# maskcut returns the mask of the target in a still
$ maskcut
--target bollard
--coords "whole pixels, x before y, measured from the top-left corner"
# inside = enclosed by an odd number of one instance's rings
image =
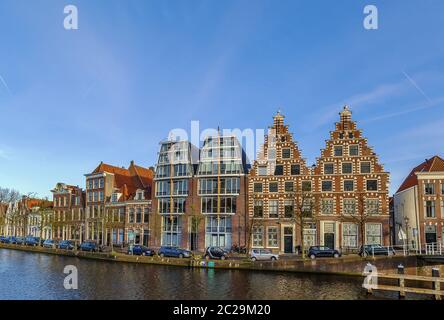
[[[404,292],[405,281],[403,277],[401,276],[400,276],[398,280],[398,285],[400,288],[399,294],[399,298],[401,299],[405,297],[405,290]],[[398,267],[398,273],[399,275],[404,275],[405,269],[403,265],[401,264],[399,264]]]
[[[437,268],[432,268],[432,277],[437,278],[441,277],[440,276],[440,270]],[[440,291],[440,282],[438,281],[434,281],[432,285],[433,290]],[[438,293],[434,295],[436,301],[437,300],[441,300],[441,295]]]

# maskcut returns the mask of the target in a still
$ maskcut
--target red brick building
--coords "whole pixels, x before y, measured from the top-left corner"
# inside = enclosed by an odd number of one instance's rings
[[[298,244],[300,244],[300,229],[296,220],[296,212],[302,188],[311,188],[312,182],[311,172],[302,156],[297,144],[293,139],[292,135],[284,123],[284,116],[278,112],[273,118],[273,124],[265,137],[264,144],[249,174],[248,185],[248,191],[249,237],[253,248],[267,248],[280,253],[294,253]]]
[[[110,245],[111,241],[117,245],[130,242],[135,243],[148,243],[150,231],[151,197],[153,170],[138,166],[132,161],[128,169],[101,163],[92,173],[86,174],[86,202],[85,235],[86,239],[96,240],[98,243]]]
[[[390,245],[389,202],[389,173],[385,171],[373,149],[369,146],[367,140],[351,118],[352,114],[346,105],[340,113],[340,118],[326,143],[326,147],[321,151],[321,155],[317,160],[313,173],[314,186],[313,190],[319,204],[317,216],[317,237],[319,244],[346,250],[357,250],[361,243]]]
[[[293,253],[300,249],[303,237],[305,247],[313,245],[323,245],[348,251],[358,250],[360,243],[390,245],[388,182],[389,174],[385,172],[376,155],[351,118],[351,111],[345,106],[333,131],[329,133],[331,138],[326,141],[326,146],[312,168],[308,167],[284,121],[284,117],[279,113],[274,117],[274,121],[269,133],[265,138],[265,143],[249,175],[248,199],[251,234],[251,245],[256,248],[268,248],[280,253]]]

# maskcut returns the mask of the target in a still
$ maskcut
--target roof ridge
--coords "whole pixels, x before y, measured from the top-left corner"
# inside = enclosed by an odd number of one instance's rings
[[[137,165],[133,164],[134,169],[137,176],[143,187],[143,188],[147,188],[146,187],[142,179],[141,178],[141,177],[137,169]]]

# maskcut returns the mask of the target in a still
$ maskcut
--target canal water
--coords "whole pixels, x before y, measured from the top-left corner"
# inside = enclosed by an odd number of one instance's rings
[[[0,299],[184,299],[188,300],[203,299],[279,299],[384,299],[397,298],[394,294],[380,294],[367,297],[363,288],[361,278],[327,275],[318,275],[230,270],[193,269],[177,267],[108,262],[3,249],[0,249]],[[62,282],[66,276],[63,272],[66,265],[75,265],[78,270],[78,290],[66,290]]]

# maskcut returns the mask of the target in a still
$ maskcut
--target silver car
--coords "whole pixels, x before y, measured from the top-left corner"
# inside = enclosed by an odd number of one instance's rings
[[[258,260],[265,261],[263,260],[271,261],[275,261],[279,259],[279,255],[278,254],[274,254],[268,249],[252,249],[250,256],[252,261],[260,261]]]

